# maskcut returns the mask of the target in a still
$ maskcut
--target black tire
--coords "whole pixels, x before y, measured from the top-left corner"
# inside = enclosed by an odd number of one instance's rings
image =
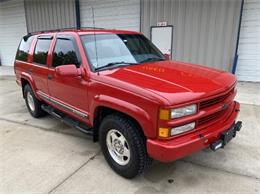
[[[141,174],[151,163],[152,159],[148,155],[146,150],[146,146],[144,137],[141,133],[140,130],[134,122],[130,119],[120,114],[112,114],[107,116],[102,120],[99,131],[99,139],[102,151],[108,163],[112,169],[120,175],[124,177],[129,179]],[[116,129],[123,135],[127,142],[129,146],[130,150],[130,155],[129,162],[125,165],[121,165],[116,162],[111,155],[108,148],[107,143],[107,135],[111,129]]]
[[[34,118],[38,118],[46,115],[46,112],[41,108],[42,102],[41,102],[35,97],[34,93],[29,84],[27,84],[26,86],[25,84],[23,91],[26,104],[27,108],[29,112]],[[33,100],[34,106],[34,110],[31,109],[28,102],[28,95],[30,94]]]

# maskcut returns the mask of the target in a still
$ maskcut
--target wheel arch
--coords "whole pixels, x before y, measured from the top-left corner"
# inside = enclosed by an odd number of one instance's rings
[[[21,76],[21,84],[22,88],[23,98],[25,98],[24,89],[24,87],[28,84],[29,84],[33,91],[35,96],[38,98],[36,91],[35,83],[34,83],[32,78],[31,75],[30,75],[23,73]]]
[[[133,122],[139,130],[144,139],[146,139],[147,136],[145,131],[146,125],[144,121],[148,121],[149,120],[148,118],[149,116],[146,112],[145,116],[144,113],[145,111],[140,112],[142,111],[138,110],[138,115],[136,114],[137,109],[134,109],[135,107],[131,109],[129,105],[126,103],[123,107],[118,105],[114,107],[111,103],[110,105],[104,104],[100,104],[96,106],[93,110],[93,116],[94,136],[94,141],[98,141],[98,136],[99,128],[100,124],[104,117],[111,114],[118,114],[122,116],[127,118]],[[135,117],[137,116],[141,114],[142,112],[142,117]]]

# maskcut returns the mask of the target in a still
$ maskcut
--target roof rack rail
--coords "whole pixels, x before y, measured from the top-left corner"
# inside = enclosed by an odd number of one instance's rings
[[[28,33],[27,36],[29,35],[30,36],[36,34],[42,33],[55,32],[61,32],[67,30],[77,30],[92,29],[103,29],[105,28],[93,27],[82,27],[78,28],[74,27],[68,27],[68,28],[52,29],[46,30],[42,30],[31,32]]]

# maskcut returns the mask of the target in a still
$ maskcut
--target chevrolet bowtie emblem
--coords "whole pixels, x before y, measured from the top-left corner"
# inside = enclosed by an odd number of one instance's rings
[[[225,102],[221,109],[222,110],[224,110],[228,108],[228,104],[226,103]]]

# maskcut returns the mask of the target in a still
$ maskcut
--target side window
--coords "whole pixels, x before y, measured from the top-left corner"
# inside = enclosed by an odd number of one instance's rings
[[[48,38],[38,38],[35,49],[34,53],[33,62],[43,65],[46,65],[47,61],[48,51],[49,50],[52,39]]]
[[[26,37],[26,36],[21,40],[16,56],[16,60],[18,60],[22,61],[27,62],[28,58],[28,54],[33,40],[34,38],[34,36]]]
[[[66,65],[73,64],[77,66],[78,68],[80,65],[80,63],[76,47],[72,39],[66,38],[58,38],[56,44],[53,55],[53,65],[51,66],[56,67],[62,65]]]

